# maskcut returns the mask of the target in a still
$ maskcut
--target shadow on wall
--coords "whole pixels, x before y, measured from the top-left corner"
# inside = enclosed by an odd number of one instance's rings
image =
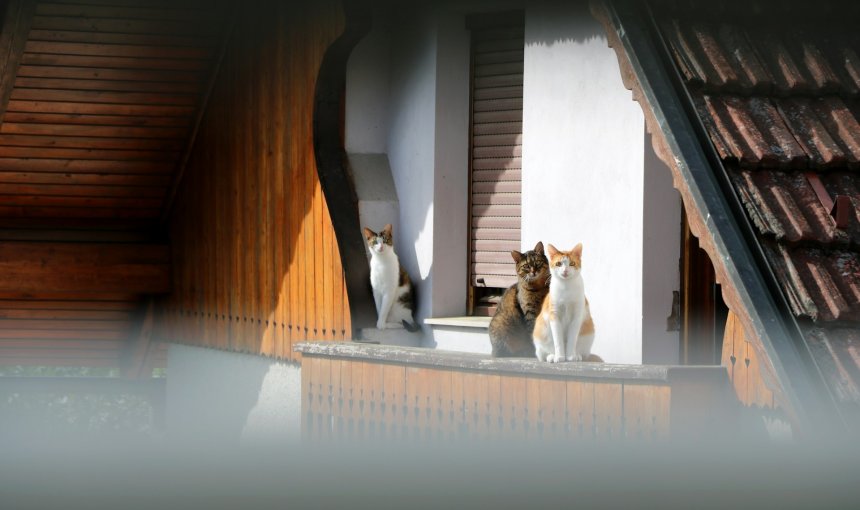
[[[587,2],[568,3],[564,2],[541,2],[528,7],[526,17],[526,46],[552,46],[559,43],[573,42],[578,43],[588,43],[607,40],[606,34],[591,13]],[[550,11],[555,12],[560,10],[564,15],[535,15]]]
[[[253,8],[241,9],[205,114],[169,224],[173,248],[174,292],[166,301],[167,324],[162,336],[169,341],[292,359],[292,342],[307,339],[342,339],[351,337],[350,315],[338,246],[318,177],[314,153],[313,121],[316,79],[323,55],[344,29],[339,1],[287,3],[273,1],[254,3]]]

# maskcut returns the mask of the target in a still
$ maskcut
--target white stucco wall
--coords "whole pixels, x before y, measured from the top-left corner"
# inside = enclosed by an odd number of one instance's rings
[[[171,344],[168,353],[167,397],[165,415],[166,434],[173,440],[200,445],[212,444],[220,447],[238,444],[269,444],[272,448],[287,445],[301,438],[301,388],[300,367],[295,364],[279,363],[267,358],[175,344]]]
[[[523,246],[533,246],[539,239],[560,249],[569,249],[579,242],[583,243],[583,277],[597,333],[593,351],[610,362],[639,363],[642,358],[642,294],[643,142],[644,122],[642,112],[622,83],[615,54],[608,46],[601,27],[590,15],[585,4],[544,2],[530,5],[526,11],[523,140]]]
[[[349,153],[387,152],[400,206],[395,235],[395,247],[402,263],[417,285],[418,318],[465,314],[468,270],[462,262],[467,240],[468,173],[468,123],[469,37],[461,14],[430,8],[376,16],[371,34],[357,46],[347,67],[346,146]]]
[[[643,260],[642,289],[643,317],[642,321],[643,349],[643,363],[664,364],[675,364],[679,362],[680,339],[678,330],[668,330],[667,321],[672,312],[672,293],[680,289],[681,203],[680,193],[673,187],[671,170],[653,152],[650,134],[644,133],[644,168],[643,213],[643,237],[642,256]]]

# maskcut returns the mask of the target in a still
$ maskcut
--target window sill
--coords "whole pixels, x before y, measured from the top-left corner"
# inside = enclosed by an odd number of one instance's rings
[[[450,317],[428,318],[424,319],[424,323],[433,326],[442,326],[455,327],[474,328],[487,329],[491,320],[491,317],[474,316],[462,316],[460,317]]]

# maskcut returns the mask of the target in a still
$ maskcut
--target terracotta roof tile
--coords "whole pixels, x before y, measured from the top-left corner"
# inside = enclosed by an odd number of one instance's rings
[[[730,177],[751,218],[761,234],[772,235],[777,239],[792,243],[814,242],[821,244],[847,245],[851,243],[860,244],[860,220],[856,215],[850,219],[847,228],[839,229],[830,213],[821,202],[804,172],[760,171],[734,168],[729,170]],[[844,194],[860,195],[860,176],[853,172],[839,172],[826,175],[824,183],[829,190],[839,189]]]
[[[757,91],[765,92],[772,87],[773,80],[766,68],[762,66],[744,31],[735,25],[699,23],[689,24],[683,23],[678,20],[671,20],[664,24],[664,32],[678,60],[681,71],[690,82],[700,86],[714,87],[730,91],[745,92]]]
[[[829,96],[827,102],[823,99],[794,98],[777,100],[777,105],[790,131],[809,158],[810,168],[856,167],[860,161],[860,152],[857,145],[860,140],[860,132],[850,130],[858,127],[857,117],[839,97]]]
[[[745,25],[734,22],[708,22],[671,19],[662,24],[663,33],[683,75],[691,86],[704,89],[709,92],[715,90],[745,94],[806,95],[835,94],[850,96],[860,94],[860,58],[857,51],[857,36],[852,33],[834,33],[825,27],[804,28],[752,23]]]
[[[727,161],[736,161],[741,167],[782,168],[804,168],[808,166],[808,157],[789,129],[780,113],[770,99],[757,97],[743,97],[732,95],[707,95],[694,98],[698,112],[704,123],[722,158]]]
[[[765,251],[795,314],[818,322],[841,321],[860,321],[860,254],[852,251],[834,250],[825,250],[807,247],[788,247],[780,243],[764,242]]]
[[[860,329],[852,328],[835,328],[823,329],[818,327],[809,329],[806,333],[806,338],[812,354],[830,386],[834,390],[834,394],[839,402],[860,402],[860,357]]]

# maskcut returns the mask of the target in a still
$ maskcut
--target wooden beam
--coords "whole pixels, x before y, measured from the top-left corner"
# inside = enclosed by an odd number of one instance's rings
[[[169,292],[171,288],[168,245],[157,244],[62,243],[45,242],[0,242],[0,293],[15,293],[23,295],[58,294],[104,294],[117,293],[140,294],[160,294]]]
[[[0,123],[2,123],[12,92],[24,49],[29,33],[35,10],[35,0],[11,0],[6,3],[6,8],[0,33]]]

